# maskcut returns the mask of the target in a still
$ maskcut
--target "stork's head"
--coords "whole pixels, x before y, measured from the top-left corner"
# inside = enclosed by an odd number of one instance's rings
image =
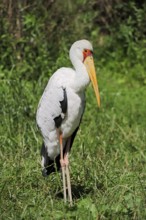
[[[100,108],[100,98],[98,86],[96,75],[95,66],[94,67],[93,53],[93,49],[92,45],[89,41],[85,40],[78,40],[80,41],[76,41],[71,47],[70,52],[70,58],[72,61],[73,62],[77,60],[77,59],[82,62],[85,66],[91,81],[92,82],[95,93],[97,100],[98,105]]]

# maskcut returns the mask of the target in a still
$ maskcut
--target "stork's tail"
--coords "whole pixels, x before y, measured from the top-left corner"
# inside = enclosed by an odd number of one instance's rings
[[[60,170],[60,155],[59,155],[54,159],[56,160],[51,160],[48,155],[47,152],[46,148],[44,144],[43,142],[41,150],[42,164],[43,169],[42,170],[42,174],[45,178],[46,177],[52,173]]]

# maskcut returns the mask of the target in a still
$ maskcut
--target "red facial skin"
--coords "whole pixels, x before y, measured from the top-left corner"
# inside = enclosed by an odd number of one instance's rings
[[[84,61],[85,60],[87,56],[93,56],[93,52],[91,50],[85,49],[83,52],[83,63]]]

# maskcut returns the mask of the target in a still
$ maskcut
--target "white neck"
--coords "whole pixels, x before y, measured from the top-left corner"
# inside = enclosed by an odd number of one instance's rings
[[[84,91],[86,87],[87,87],[90,82],[90,79],[85,66],[81,60],[76,58],[77,57],[72,57],[72,59],[71,60],[73,65],[75,69],[75,79],[74,88],[76,92],[80,92]]]

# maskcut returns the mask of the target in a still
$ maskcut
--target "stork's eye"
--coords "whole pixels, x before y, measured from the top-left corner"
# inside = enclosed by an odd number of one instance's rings
[[[93,51],[88,49],[84,49],[83,53],[85,54],[89,54],[93,55]]]

